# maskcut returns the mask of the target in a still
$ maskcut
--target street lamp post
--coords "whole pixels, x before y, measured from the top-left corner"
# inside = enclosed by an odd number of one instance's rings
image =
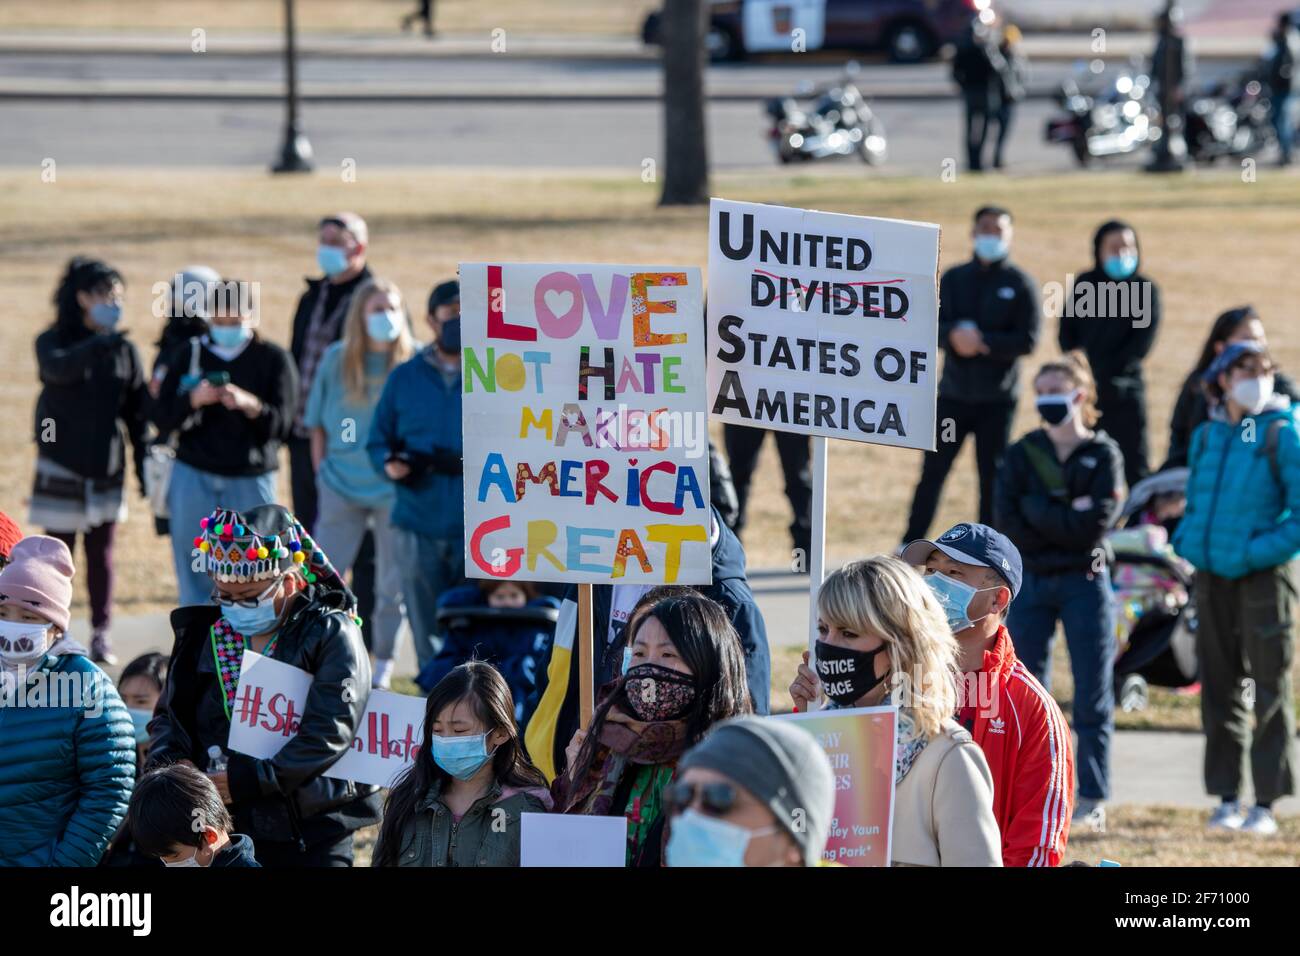
[[[294,0],[284,0],[285,14],[286,119],[282,146],[279,158],[272,168],[273,173],[308,172],[313,169],[311,144],[299,127],[296,51],[295,44]]]

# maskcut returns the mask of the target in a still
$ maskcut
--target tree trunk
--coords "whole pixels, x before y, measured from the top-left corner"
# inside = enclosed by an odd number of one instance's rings
[[[705,39],[707,34],[708,12],[705,0],[665,0],[661,22],[665,144],[664,155],[663,190],[659,205],[679,205],[702,204],[708,201],[708,162],[706,137],[704,83],[707,55]]]

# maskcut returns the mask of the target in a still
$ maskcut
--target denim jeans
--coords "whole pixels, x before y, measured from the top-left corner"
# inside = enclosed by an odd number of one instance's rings
[[[1113,667],[1116,654],[1115,609],[1108,571],[1097,574],[1078,572],[1043,575],[1025,571],[1021,591],[1011,605],[1008,626],[1018,658],[1050,690],[1051,646],[1058,619],[1063,623],[1074,682],[1073,729],[1077,735],[1076,770],[1080,798],[1104,801],[1109,795],[1109,746],[1114,727],[1114,688]]]
[[[423,670],[441,648],[442,640],[436,632],[437,601],[443,592],[462,583],[464,579],[464,540],[462,535],[451,537],[436,537],[394,526],[394,553],[401,570],[402,592],[412,633],[419,669]]]
[[[194,537],[200,533],[199,522],[217,507],[244,511],[263,504],[274,503],[276,496],[276,472],[272,471],[258,476],[234,477],[219,475],[198,470],[178,460],[174,465],[168,489],[171,538],[181,606],[209,603],[213,582],[203,570],[194,571]]]

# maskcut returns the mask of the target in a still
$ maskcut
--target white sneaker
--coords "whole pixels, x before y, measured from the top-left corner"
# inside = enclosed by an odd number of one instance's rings
[[[1240,826],[1240,831],[1260,836],[1271,836],[1277,834],[1278,826],[1271,810],[1258,806],[1253,806]]]
[[[1072,817],[1072,831],[1084,830],[1103,835],[1106,831],[1106,807],[1102,801],[1081,798],[1077,801]]]
[[[1212,830],[1221,830],[1236,831],[1242,828],[1245,819],[1238,801],[1222,802],[1213,812],[1206,827]]]

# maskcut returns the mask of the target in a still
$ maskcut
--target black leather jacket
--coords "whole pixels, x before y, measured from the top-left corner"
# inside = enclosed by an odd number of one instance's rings
[[[273,658],[314,674],[296,735],[272,759],[264,760],[228,751],[226,746],[230,728],[217,673],[210,629],[220,615],[219,607],[203,605],[179,608],[170,614],[175,639],[166,686],[150,726],[149,767],[187,758],[202,770],[208,766],[207,748],[215,743],[227,755],[232,814],[237,828],[257,840],[318,842],[375,823],[379,817],[380,797],[377,788],[319,776],[350,747],[367,702],[372,677],[359,628],[348,612],[344,593],[312,584],[299,594],[280,632]]]

